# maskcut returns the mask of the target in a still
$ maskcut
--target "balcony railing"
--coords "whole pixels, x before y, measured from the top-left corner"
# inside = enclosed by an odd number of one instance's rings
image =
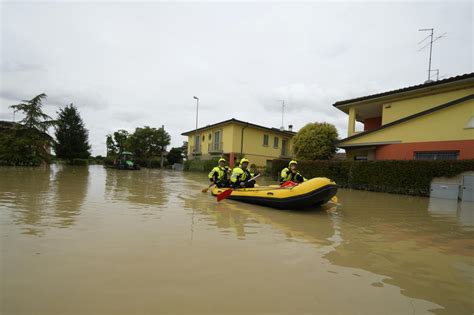
[[[223,151],[223,142],[213,142],[208,144],[208,152],[211,153],[222,153]]]
[[[198,155],[202,154],[201,149],[201,145],[197,145],[199,146],[190,146],[190,151],[192,155]]]

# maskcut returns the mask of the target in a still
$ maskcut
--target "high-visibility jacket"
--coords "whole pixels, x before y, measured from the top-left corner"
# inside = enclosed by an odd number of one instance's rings
[[[215,166],[208,175],[209,180],[216,183],[227,181],[227,176],[230,171],[229,167],[225,166],[226,167]]]
[[[230,180],[233,186],[239,186],[241,182],[244,182],[251,178],[251,175],[248,169],[244,170],[239,166],[240,167],[235,167],[232,172],[231,178]]]
[[[288,168],[284,168],[281,172],[280,177],[280,182],[282,183],[288,181],[292,181],[301,183],[302,182],[307,181],[307,179],[302,176],[297,170],[293,171]]]

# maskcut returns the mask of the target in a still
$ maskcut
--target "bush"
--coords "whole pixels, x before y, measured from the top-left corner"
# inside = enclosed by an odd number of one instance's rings
[[[410,160],[408,161],[303,161],[299,162],[298,168],[303,175],[308,178],[319,177],[327,177],[335,181],[340,187],[383,192],[428,196],[430,191],[430,185],[433,178],[440,177],[451,177],[467,171],[474,171],[474,160],[444,161],[428,161]],[[289,160],[273,160],[267,171],[276,179],[278,172],[288,165]]]
[[[184,170],[187,171],[202,171],[207,172],[211,171],[213,167],[215,167],[218,163],[218,158],[214,159],[208,160],[196,160],[198,159],[189,160],[185,161],[184,166]]]
[[[71,165],[83,166],[86,165],[87,167],[88,163],[88,159],[83,159],[75,158],[77,159],[73,159]]]

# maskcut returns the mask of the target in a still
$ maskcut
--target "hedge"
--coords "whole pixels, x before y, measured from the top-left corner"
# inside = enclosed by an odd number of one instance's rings
[[[196,159],[188,160],[184,162],[184,171],[202,171],[209,172],[214,167],[218,164],[218,158],[214,159],[208,160],[200,160]]]
[[[87,167],[88,163],[88,159],[85,159],[75,158],[69,163],[72,165],[82,166],[86,165]]]
[[[320,177],[327,177],[333,180],[341,187],[373,191],[425,196],[429,196],[431,181],[437,177],[452,177],[467,171],[474,171],[474,160],[444,160],[434,161],[412,160],[404,161],[300,161],[298,167],[301,173],[307,178]],[[283,168],[288,166],[289,160],[273,160],[267,169],[267,173],[276,179],[279,173]]]

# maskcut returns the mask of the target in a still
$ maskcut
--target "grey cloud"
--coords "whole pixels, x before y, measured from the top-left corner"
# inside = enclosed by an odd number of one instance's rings
[[[19,62],[9,59],[5,59],[7,60],[0,60],[0,70],[2,73],[17,72],[42,71],[47,71],[47,70],[44,66],[36,64]]]
[[[445,73],[454,75],[472,71],[473,47],[468,39],[472,38],[472,3],[359,3],[343,2],[215,3],[127,2],[19,3],[7,2],[2,5],[0,117],[10,117],[9,105],[43,92],[48,94],[46,112],[54,116],[59,107],[73,103],[78,107],[89,131],[94,154],[105,154],[104,135],[120,128],[132,131],[138,126],[165,126],[172,136],[172,146],[180,145],[184,139],[180,134],[195,127],[196,104],[193,95],[199,96],[199,127],[233,117],[271,127],[279,127],[281,123],[280,99],[286,99],[285,125],[292,123],[297,129],[312,121],[327,121],[336,125],[342,138],[347,133],[347,116],[332,106],[335,101],[385,91],[423,82],[426,74],[427,54],[416,52],[416,43],[424,37],[417,30],[423,27],[433,27],[440,32],[448,32],[449,39],[438,42],[433,55],[433,66]]]

